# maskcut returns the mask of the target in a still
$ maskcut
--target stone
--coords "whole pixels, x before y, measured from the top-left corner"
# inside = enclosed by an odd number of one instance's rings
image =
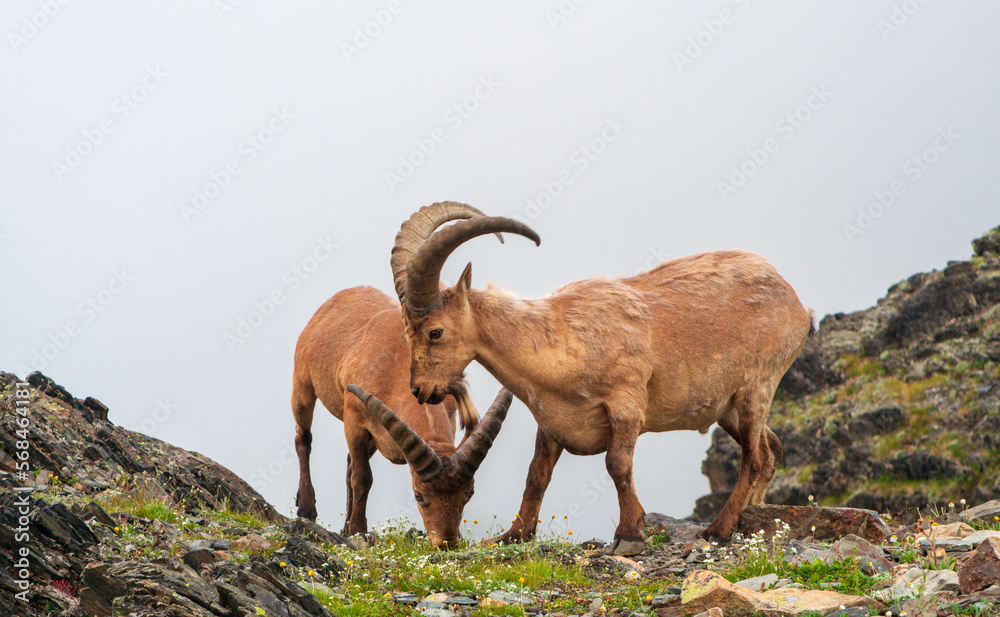
[[[713,607],[705,611],[697,614],[693,617],[724,617],[724,614],[721,608]]]
[[[310,568],[328,577],[339,577],[340,573],[347,569],[347,564],[338,558],[327,553],[314,543],[296,536],[290,536],[285,546],[271,554],[270,563],[276,563],[285,562],[293,564],[301,568]]]
[[[848,608],[846,607],[843,609],[839,609],[824,616],[827,617],[867,617],[870,613],[867,607],[852,607]]]
[[[516,604],[519,605],[528,605],[533,604],[533,599],[528,596],[500,590],[496,590],[489,593],[487,597],[482,602],[482,606],[486,607],[491,606],[500,606]]]
[[[994,585],[1000,585],[1000,539],[990,537],[980,544],[977,549],[959,561],[957,567],[957,575],[960,588],[963,594],[968,594],[982,590]]]
[[[959,540],[964,538],[969,535],[973,534],[976,530],[966,523],[960,521],[948,524],[932,526],[926,537],[931,540]]]
[[[993,517],[1000,517],[1000,500],[991,500],[963,511],[959,514],[965,521],[979,521],[987,523],[993,523],[997,520]]]
[[[232,541],[231,545],[233,550],[244,552],[259,552],[269,550],[273,548],[272,542],[257,533],[251,533]]]
[[[596,550],[604,548],[609,544],[597,538],[585,541],[580,544],[581,548],[588,550]]]
[[[189,551],[181,558],[185,564],[197,572],[203,565],[214,563],[219,559],[212,550],[205,548]]]
[[[862,607],[869,609],[882,610],[883,606],[880,602],[864,596],[845,595],[831,590],[814,590],[785,587],[785,588],[768,590],[760,594],[766,601],[777,605],[779,614],[793,616],[817,613],[823,615],[836,610],[841,606],[848,607]]]
[[[729,582],[719,574],[706,570],[699,570],[694,572],[683,581],[681,595],[681,603],[683,611],[690,614],[706,611],[714,607],[720,608],[726,615],[745,615],[755,612],[774,611],[778,609],[778,605],[763,598],[759,594]]]
[[[964,537],[963,540],[973,546],[973,548],[977,547],[988,539],[993,538],[1000,539],[1000,531],[989,529],[977,531]]]
[[[231,541],[226,539],[218,539],[210,541],[210,547],[214,550],[228,551],[231,550]]]
[[[698,540],[706,527],[705,525],[656,513],[646,513],[646,537],[664,534],[668,535],[670,540],[688,542]]]
[[[414,606],[419,603],[420,599],[417,595],[411,593],[397,592],[392,595],[392,598],[395,603],[405,605],[412,605]]]
[[[891,532],[878,514],[874,511],[854,508],[846,508],[807,506],[754,505],[746,507],[742,513],[736,530],[747,537],[761,530],[768,536],[772,536],[776,529],[775,518],[790,526],[790,539],[803,539],[811,537],[816,540],[831,541],[852,533],[874,544],[881,544],[889,538]]]
[[[890,570],[894,565],[885,558],[883,549],[853,534],[848,534],[833,544],[829,550],[835,559],[844,560],[854,558],[858,560],[866,574],[872,575],[876,573]]]
[[[754,591],[762,591],[775,585],[780,580],[777,575],[772,573],[773,574],[767,574],[738,581],[735,584]]]
[[[959,591],[959,578],[957,572],[950,570],[927,570],[917,567],[913,567],[904,571],[895,579],[890,587],[873,592],[872,596],[887,604],[909,597],[920,597],[948,591]]]

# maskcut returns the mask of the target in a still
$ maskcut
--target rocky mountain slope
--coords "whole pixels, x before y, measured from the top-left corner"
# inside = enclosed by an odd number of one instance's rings
[[[950,262],[943,270],[916,274],[896,285],[872,309],[824,317],[814,337],[781,382],[769,423],[785,447],[784,459],[767,495],[767,503],[801,505],[813,500],[822,504],[855,506],[896,514],[911,522],[919,509],[948,510],[948,503],[979,503],[1000,496],[1000,233],[1000,226],[974,241],[970,260]],[[703,468],[713,493],[698,500],[694,518],[710,520],[738,478],[739,448],[727,434],[716,428]]]
[[[107,407],[93,398],[78,399],[40,373],[31,374],[22,388],[15,376],[0,372],[0,615],[40,616],[45,615],[236,615],[273,614],[322,617],[331,614],[308,592],[288,577],[298,569],[336,573],[346,567],[313,543],[342,544],[344,539],[304,520],[288,521],[237,475],[206,457],[109,423]],[[243,556],[241,560],[223,559],[228,550]]]

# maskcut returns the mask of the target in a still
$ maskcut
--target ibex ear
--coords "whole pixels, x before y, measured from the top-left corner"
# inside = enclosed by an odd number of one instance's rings
[[[456,297],[463,306],[467,302],[468,292],[471,286],[471,262],[469,262],[463,271],[458,281],[455,286]]]

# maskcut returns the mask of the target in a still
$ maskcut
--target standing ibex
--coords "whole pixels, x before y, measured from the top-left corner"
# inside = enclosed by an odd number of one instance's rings
[[[503,390],[481,422],[461,379],[456,379],[447,393],[453,395],[430,404],[418,403],[410,394],[409,379],[410,352],[404,336],[400,305],[387,295],[368,286],[343,290],[321,306],[300,335],[295,353],[292,400],[300,474],[297,497],[298,517],[316,519],[315,494],[310,475],[311,428],[316,398],[343,423],[348,447],[346,534],[367,532],[366,501],[373,480],[369,461],[376,449],[395,464],[410,463],[415,498],[429,538],[435,546],[452,547],[459,542],[462,512],[473,493],[473,475],[486,455],[503,422],[511,400],[511,394]],[[444,221],[481,215],[477,210],[452,208],[437,212],[435,226]],[[456,408],[466,434],[459,448],[455,448]],[[375,393],[385,404],[361,389]]]
[[[540,300],[519,300],[499,290],[472,290],[470,263],[454,287],[441,290],[438,277],[447,258],[461,243],[485,233],[512,232],[539,242],[539,236],[524,224],[504,217],[476,217],[432,232],[413,234],[412,227],[424,218],[422,209],[403,225],[394,245],[391,262],[397,291],[404,306],[404,319],[411,350],[411,390],[419,402],[440,402],[471,361],[476,360],[530,409],[539,426],[519,516],[499,541],[516,541],[534,536],[541,500],[562,450],[585,456],[606,452],[606,467],[616,486],[621,513],[612,548],[616,554],[636,554],[643,549],[644,512],[632,484],[633,449],[640,433],[685,429],[705,431],[716,421],[743,447],[739,479],[729,499],[705,536],[727,538],[747,503],[761,503],[783,451],[779,439],[764,425],[777,384],[802,348],[812,328],[812,317],[785,280],[758,254],[737,250],[705,253],[667,261],[645,273],[624,279],[593,278],[569,284]]]

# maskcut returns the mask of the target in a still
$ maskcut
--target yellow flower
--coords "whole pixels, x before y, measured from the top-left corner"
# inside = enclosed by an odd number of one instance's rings
[[[568,515],[564,515],[563,519],[565,520],[568,519]]]
[[[652,600],[652,596],[648,594],[647,594],[645,598],[646,602],[651,602]]]
[[[315,574],[314,570],[309,569],[307,573],[308,576],[314,576]]]
[[[525,579],[524,577],[520,577],[519,579],[519,583],[523,585],[525,581]]]
[[[573,531],[572,530],[568,530],[567,533],[568,535],[572,535],[573,533]]]
[[[115,528],[114,526],[114,531],[117,532],[119,532],[120,528],[116,526]]]
[[[478,520],[474,519],[473,522],[474,525],[477,525],[478,524]]]
[[[556,518],[556,515],[554,514],[551,515],[553,520],[554,519]]]
[[[463,519],[463,523],[469,522],[468,521],[468,519]]]
[[[286,562],[282,562],[284,561],[280,562],[279,566],[283,568],[286,567]]]

